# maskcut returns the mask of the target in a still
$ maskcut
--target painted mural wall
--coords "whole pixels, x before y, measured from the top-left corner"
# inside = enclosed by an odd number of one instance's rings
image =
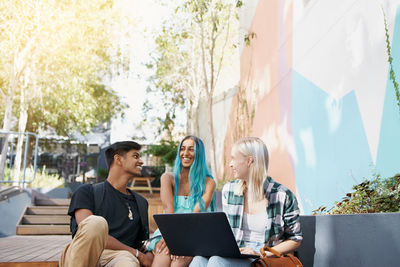
[[[352,186],[377,172],[386,177],[400,172],[400,111],[397,105],[393,85],[389,78],[382,7],[386,13],[392,44],[392,53],[395,71],[400,79],[400,1],[357,0],[319,1],[250,0],[245,2],[241,14],[241,31],[245,40],[242,45],[240,82],[235,93],[224,106],[229,108],[220,119],[216,113],[218,139],[221,148],[218,152],[219,162],[218,179],[229,178],[231,174],[229,168],[231,144],[240,137],[248,135],[260,137],[268,146],[271,157],[269,175],[295,192],[300,202],[303,213],[307,214],[322,205],[331,206],[351,190]]]

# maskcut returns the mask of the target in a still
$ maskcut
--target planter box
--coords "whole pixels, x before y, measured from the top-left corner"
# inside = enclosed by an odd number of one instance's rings
[[[356,266],[369,267],[389,267],[400,266],[398,256],[400,252],[400,213],[376,213],[372,214],[334,215],[305,216],[301,216],[301,225],[304,237],[302,244],[298,251],[298,255],[305,267],[352,267]]]

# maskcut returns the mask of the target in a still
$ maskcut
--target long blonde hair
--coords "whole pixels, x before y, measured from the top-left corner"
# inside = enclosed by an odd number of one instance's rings
[[[243,156],[248,157],[252,157],[253,161],[249,168],[249,173],[248,186],[245,181],[241,180],[238,185],[234,193],[241,196],[247,189],[248,198],[251,202],[263,200],[264,196],[263,184],[267,176],[268,167],[269,163],[269,158],[268,151],[266,146],[260,138],[254,137],[244,137],[235,142],[234,146]]]

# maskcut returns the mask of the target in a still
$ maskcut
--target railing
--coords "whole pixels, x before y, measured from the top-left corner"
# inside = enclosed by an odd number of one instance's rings
[[[22,192],[22,189],[18,186],[11,186],[6,188],[0,189],[0,202],[8,199],[14,195],[18,194]]]
[[[22,188],[24,188],[26,183],[27,184],[31,183],[34,181],[36,174],[37,166],[38,144],[39,138],[37,134],[29,132],[23,132],[1,131],[0,129],[0,135],[6,136],[4,137],[5,141],[3,146],[0,150],[6,152],[8,149],[4,147],[4,146],[8,146],[8,141],[9,135],[14,135],[18,136],[21,135],[25,135],[24,161],[23,162],[23,174],[22,181],[20,181],[20,177],[14,177],[14,179],[5,181],[4,178],[5,161],[3,162],[3,166],[1,166],[2,171],[1,174],[0,181],[0,185],[4,183],[22,183]],[[26,177],[27,159],[28,155],[29,141],[29,137],[31,136],[35,137],[34,159],[33,166],[34,170],[33,171],[33,178],[27,182]],[[11,156],[10,159],[11,161]]]

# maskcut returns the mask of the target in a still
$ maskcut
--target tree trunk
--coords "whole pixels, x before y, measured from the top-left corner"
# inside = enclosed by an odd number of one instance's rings
[[[4,180],[4,176],[5,164],[8,145],[8,134],[5,134],[3,138],[3,145],[1,149],[0,169],[0,179],[3,180]],[[0,188],[2,187],[2,183],[0,183]]]
[[[26,66],[26,62],[25,58],[30,51],[33,44],[36,38],[30,38],[27,44],[19,55],[17,51],[14,55],[12,60],[12,64],[10,72],[10,86],[9,84],[7,95],[5,99],[5,110],[3,126],[3,131],[10,131],[11,127],[12,112],[14,96],[17,88],[18,81],[24,71]],[[2,151],[0,162],[0,178],[4,180],[4,174],[5,164],[7,153],[8,135],[4,141],[5,141],[3,146]]]
[[[193,100],[193,93],[189,90],[191,89],[187,89],[187,93],[188,105],[187,114],[186,131],[186,135],[196,135],[195,131],[194,130],[194,125],[193,121],[194,117],[193,108],[194,110],[192,98]]]
[[[5,131],[10,131],[11,127],[12,112],[13,104],[13,93],[14,91],[12,87],[16,85],[12,82],[10,87],[9,87],[7,96],[5,99],[5,110],[2,130]],[[3,147],[1,148],[0,169],[0,179],[4,180],[4,176],[5,164],[7,155],[8,145],[8,134],[6,134],[3,140]],[[1,182],[0,184],[0,189],[1,187]]]
[[[201,45],[200,43],[202,53],[201,54],[203,74],[204,84],[206,91],[208,103],[209,111],[209,124],[211,141],[212,149],[212,153],[211,166],[212,172],[213,172],[215,176],[217,174],[216,167],[216,159],[215,144],[213,124],[213,114],[212,110],[213,102],[213,83],[212,79],[208,80],[208,77],[206,67],[205,47],[204,38],[205,40],[204,26],[202,22],[201,21],[199,26],[201,31],[200,39],[201,37]],[[212,65],[213,67],[212,57],[211,59],[211,71],[213,70]],[[211,72],[211,76],[213,77],[213,75]]]
[[[213,119],[213,114],[212,110],[213,106],[213,100],[212,96],[210,97],[208,97],[209,107],[209,122],[211,139],[212,149],[212,170],[215,176],[217,175],[216,156],[216,149],[214,132]]]
[[[16,155],[14,163],[14,175],[15,179],[14,180],[20,181],[19,184],[20,186],[21,182],[20,175],[22,159],[22,148],[24,141],[25,136],[21,133],[24,133],[26,128],[28,114],[27,111],[26,103],[25,102],[24,89],[21,89],[20,104],[20,109],[19,120],[18,131],[20,134],[18,135],[18,139],[16,151]]]
[[[189,135],[193,135],[198,136],[199,134],[198,120],[199,102],[198,97],[194,95],[193,91],[189,91],[187,95],[188,95],[189,103],[187,118],[188,119],[187,124],[187,134]]]
[[[198,99],[197,104],[195,112],[195,120],[194,125],[197,136],[198,135],[200,130],[199,127],[199,119],[200,103],[200,97],[199,100]]]

